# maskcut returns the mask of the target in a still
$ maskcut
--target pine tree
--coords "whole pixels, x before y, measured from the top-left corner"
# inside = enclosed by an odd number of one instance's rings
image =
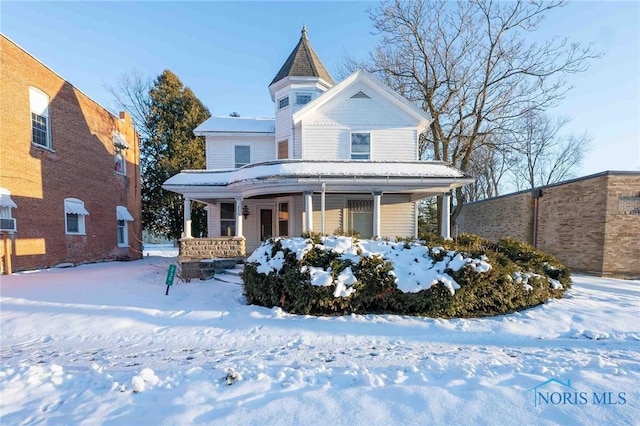
[[[144,228],[165,235],[169,238],[180,238],[183,225],[183,199],[181,195],[162,189],[162,185],[167,179],[185,169],[201,169],[205,167],[205,142],[203,137],[195,137],[192,130],[211,116],[208,110],[189,88],[184,86],[178,77],[169,70],[165,70],[154,82],[149,92],[150,106],[146,119],[145,126],[148,132],[148,137],[144,139],[141,147],[142,203],[142,219]],[[194,236],[206,236],[206,212],[202,204],[192,202],[192,232]]]

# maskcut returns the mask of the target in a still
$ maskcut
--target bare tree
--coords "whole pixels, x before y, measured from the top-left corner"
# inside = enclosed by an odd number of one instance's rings
[[[553,119],[543,113],[532,112],[522,117],[522,126],[519,132],[514,134],[515,139],[512,145],[517,154],[517,162],[511,171],[516,189],[526,189],[555,183],[573,176],[572,171],[580,165],[590,144],[590,137],[586,134],[565,136],[560,134],[561,129],[570,121],[566,118]]]
[[[128,74],[122,74],[114,85],[105,85],[105,89],[111,94],[118,108],[127,111],[131,116],[135,127],[142,139],[149,138],[149,130],[147,126],[147,119],[151,110],[151,99],[149,95],[153,82],[151,78],[142,74],[139,70],[134,69]]]
[[[505,146],[501,143],[493,145],[486,144],[476,149],[470,161],[467,172],[476,178],[475,182],[462,188],[465,201],[475,201],[500,195],[503,180],[514,165],[515,159],[510,150],[503,150],[495,147]]]
[[[462,1],[455,3],[443,1],[406,1],[394,0],[369,11],[375,29],[381,38],[366,67],[400,93],[421,106],[433,119],[429,133],[425,135],[423,147],[434,159],[448,162],[464,171],[471,170],[473,154],[484,148],[508,150],[508,146],[500,146],[516,128],[520,118],[531,111],[547,109],[557,104],[570,88],[566,79],[568,75],[586,70],[590,59],[600,56],[589,47],[571,43],[564,39],[552,39],[540,43],[528,37],[538,29],[545,14],[563,5],[562,1],[541,2],[535,1],[524,2]],[[463,190],[458,188],[456,206],[452,219],[454,223],[465,199]],[[345,68],[362,65],[352,60]]]

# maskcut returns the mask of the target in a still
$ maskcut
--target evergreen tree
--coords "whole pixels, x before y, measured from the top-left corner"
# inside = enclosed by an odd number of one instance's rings
[[[178,77],[169,70],[165,70],[154,82],[149,92],[150,103],[144,126],[148,133],[141,146],[142,204],[142,220],[144,228],[171,238],[179,238],[182,232],[184,203],[181,195],[162,189],[162,185],[167,179],[185,169],[205,169],[205,144],[204,137],[195,137],[192,130],[211,116],[208,110],[189,88],[184,86]],[[192,235],[198,237],[206,235],[206,211],[201,203],[192,203]]]

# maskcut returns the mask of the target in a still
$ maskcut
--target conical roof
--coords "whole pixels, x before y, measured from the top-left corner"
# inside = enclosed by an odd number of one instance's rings
[[[310,44],[307,35],[307,31],[305,26],[303,26],[300,40],[283,65],[269,86],[288,76],[302,76],[319,77],[333,85],[334,83],[331,77],[313,49]]]

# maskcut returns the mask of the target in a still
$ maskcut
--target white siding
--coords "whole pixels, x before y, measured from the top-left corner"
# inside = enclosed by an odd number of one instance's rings
[[[395,194],[385,195],[383,194],[381,198],[381,232],[382,236],[392,239],[396,237],[410,237],[415,235],[416,226],[415,213],[415,203],[408,201],[409,197],[401,194]]]
[[[372,160],[378,160],[401,161],[413,160],[417,160],[418,155],[417,138],[417,128],[405,128],[383,129],[372,131]]]
[[[285,139],[290,138],[292,129],[292,125],[291,106],[286,107],[276,111],[276,124],[275,122],[276,130],[276,140],[281,140]],[[276,101],[276,108],[278,107],[277,105],[278,101]]]
[[[208,216],[207,220],[208,228],[208,236],[213,238],[214,237],[220,237],[220,210],[218,204],[208,204]]]
[[[340,195],[326,194],[325,205],[325,233],[330,235],[335,233],[336,230],[341,230],[343,227],[342,223],[343,221],[344,196]],[[321,232],[321,195],[313,195],[313,207],[314,211],[313,216],[313,228],[314,232]]]
[[[398,160],[411,161],[417,159],[417,123],[369,88],[356,85],[341,97],[332,100],[304,119],[302,123],[302,159],[350,159],[350,132],[370,132],[372,140],[372,160]],[[362,91],[371,97],[370,99],[351,98],[357,91]]]
[[[291,158],[297,159],[301,159],[302,157],[302,129],[301,125],[298,124],[295,129],[293,144],[293,157]]]
[[[302,133],[302,138],[304,145],[303,159],[322,159],[326,160],[345,159],[349,159],[349,147],[347,143],[349,136],[349,129],[344,128],[332,127],[303,126]]]
[[[387,237],[391,239],[398,237],[407,237],[414,236],[416,228],[415,209],[415,203],[409,201],[409,196],[401,194],[382,195],[381,202],[381,237]],[[362,199],[371,201],[374,197],[370,194],[326,194],[325,221],[325,233],[331,235],[337,232],[346,232],[348,227],[345,218],[347,214],[348,201]],[[299,236],[302,232],[302,225],[304,218],[304,208],[302,196],[295,196],[294,206],[296,210],[293,236]],[[313,232],[321,232],[321,202],[319,193],[313,195]]]
[[[221,169],[234,168],[234,145],[251,145],[251,161],[252,163],[272,160],[276,158],[276,147],[274,137],[270,136],[249,136],[207,136],[206,141],[206,169]]]

